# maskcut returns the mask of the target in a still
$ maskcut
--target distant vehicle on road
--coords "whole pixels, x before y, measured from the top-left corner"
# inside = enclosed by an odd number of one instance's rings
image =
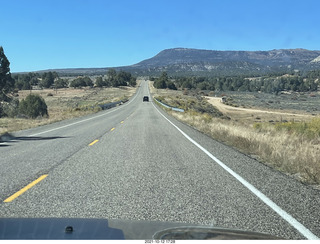
[[[143,98],[143,102],[147,101],[148,102],[149,101],[149,97],[148,96],[144,96]]]

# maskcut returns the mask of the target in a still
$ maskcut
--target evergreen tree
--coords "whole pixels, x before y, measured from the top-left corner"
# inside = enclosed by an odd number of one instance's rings
[[[116,76],[116,86],[126,86],[127,84],[127,82],[129,82],[131,78],[131,74],[127,72],[123,71],[120,71]]]
[[[50,88],[54,83],[54,81],[57,76],[57,74],[52,72],[47,72],[42,75],[42,81],[40,82],[40,86],[44,88]]]
[[[48,116],[47,106],[44,100],[41,96],[32,94],[29,94],[26,98],[21,101],[19,105],[19,112],[29,117],[30,118],[35,118],[39,116]]]
[[[107,72],[107,77],[108,77],[107,79],[108,83],[109,83],[113,86],[117,86],[116,78],[117,74],[116,70],[114,69],[109,69]]]
[[[166,72],[163,72],[159,78],[155,80],[157,81],[154,82],[154,87],[158,89],[163,89],[167,88],[167,82],[169,81],[168,76]]]
[[[93,82],[90,77],[86,76],[83,78],[83,79],[87,87],[88,86],[93,87]]]
[[[137,85],[136,78],[132,77],[131,76],[129,83],[130,86],[135,87]]]
[[[175,85],[172,81],[170,81],[167,83],[167,87],[172,90],[177,90],[176,86]]]
[[[66,86],[68,85],[66,80],[64,79],[59,79],[61,78],[57,79],[54,83],[54,85],[55,89],[62,88],[68,87]]]
[[[97,78],[95,82],[95,84],[97,87],[101,87],[105,86],[105,82],[103,80],[102,76],[101,76],[97,77]]]
[[[14,81],[11,76],[10,69],[10,63],[5,54],[2,46],[0,46],[0,101],[7,101],[11,100],[7,97],[7,93],[11,91],[13,91],[12,90],[14,86]],[[1,112],[0,115],[1,117]]]

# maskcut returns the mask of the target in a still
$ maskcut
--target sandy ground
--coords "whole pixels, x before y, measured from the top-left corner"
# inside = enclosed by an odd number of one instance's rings
[[[286,111],[267,110],[261,109],[243,108],[239,107],[235,107],[227,105],[221,102],[221,97],[206,97],[209,103],[210,103],[214,106],[220,111],[226,115],[230,117],[235,118],[259,121],[281,121],[285,120],[292,121],[292,120],[297,121],[305,121],[310,120],[313,116],[309,114],[298,113],[294,113]]]

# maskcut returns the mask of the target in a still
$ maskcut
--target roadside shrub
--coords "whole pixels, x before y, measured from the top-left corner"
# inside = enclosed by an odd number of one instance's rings
[[[253,128],[260,131],[262,128],[262,124],[260,123],[254,123],[253,126]]]
[[[295,133],[305,135],[310,138],[320,137],[320,118],[314,118],[309,122],[287,122],[277,123],[274,127],[278,130],[285,130],[289,132],[290,133]]]
[[[13,118],[14,117],[18,114],[19,100],[15,98],[8,102],[4,102],[2,105],[2,116],[5,116]]]
[[[70,87],[74,87],[75,88],[88,86],[93,87],[93,82],[89,77],[85,76],[86,77],[79,77],[71,81],[70,86]]]
[[[48,116],[47,106],[44,100],[41,96],[32,94],[29,94],[26,98],[21,101],[19,105],[19,113],[27,116],[30,118],[35,118],[39,116]]]
[[[54,82],[54,86],[56,89],[63,88],[67,87],[68,85],[68,81],[65,79],[60,79],[60,78]]]

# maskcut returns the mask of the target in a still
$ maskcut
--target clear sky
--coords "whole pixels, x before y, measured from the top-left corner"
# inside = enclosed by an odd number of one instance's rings
[[[0,0],[0,44],[3,48],[10,62],[11,72],[35,71],[45,69],[70,68],[109,67],[131,65],[152,57],[164,49],[179,47],[215,50],[262,50],[303,48],[311,50],[320,50],[320,0],[314,0],[167,0],[69,0]]]

